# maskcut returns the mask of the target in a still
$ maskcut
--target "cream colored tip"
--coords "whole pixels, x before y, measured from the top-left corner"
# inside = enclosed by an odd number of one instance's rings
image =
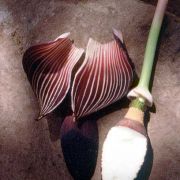
[[[153,98],[150,92],[146,89],[142,87],[138,87],[138,86],[136,87],[129,92],[127,96],[130,100],[134,99],[140,97],[138,98],[143,98],[145,100],[145,104],[150,107],[153,105]]]
[[[122,32],[117,30],[114,28],[113,29],[113,34],[118,37],[121,41],[123,44],[124,42]]]
[[[55,39],[55,41],[59,39],[66,38],[70,35],[70,32],[65,32],[67,33],[64,33],[59,36]]]

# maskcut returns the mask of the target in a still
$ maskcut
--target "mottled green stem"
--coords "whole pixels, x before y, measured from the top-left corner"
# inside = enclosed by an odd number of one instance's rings
[[[144,57],[144,61],[141,74],[140,79],[138,86],[140,86],[149,89],[149,85],[152,71],[156,49],[158,39],[162,23],[165,11],[168,1],[169,0],[159,0],[157,5],[155,13],[151,27],[147,43]]]

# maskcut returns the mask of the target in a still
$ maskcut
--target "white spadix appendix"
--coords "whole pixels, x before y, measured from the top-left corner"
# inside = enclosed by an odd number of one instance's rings
[[[156,48],[159,35],[164,15],[168,0],[159,0],[157,6],[154,17],[151,27],[146,48],[143,66],[138,86],[129,92],[128,96],[132,101],[128,111],[124,118],[125,119],[120,120],[119,122],[115,127],[111,128],[106,138],[103,146],[102,159],[102,180],[126,180],[141,179],[145,180],[146,178],[143,177],[139,178],[138,176],[143,166],[145,158],[148,148],[148,138],[146,130],[143,123],[144,115],[144,110],[146,106],[152,106],[153,102],[151,94],[149,91],[149,86],[152,70]]]
[[[60,139],[65,161],[70,173],[74,179],[83,180],[91,179],[94,172],[97,158],[98,146],[98,128],[95,120],[89,118],[91,114],[117,101],[127,94],[133,80],[133,66],[128,55],[122,38],[122,34],[116,30],[114,30],[114,40],[105,44],[101,44],[91,39],[89,41],[86,50],[85,58],[83,63],[79,63],[82,58],[83,50],[76,48],[70,39],[68,38],[69,34],[66,33],[58,37],[55,41],[30,47],[25,53],[23,59],[23,66],[40,106],[40,114],[38,119],[40,119],[53,111],[62,104],[63,100],[65,103],[68,95],[71,103],[61,127]]]

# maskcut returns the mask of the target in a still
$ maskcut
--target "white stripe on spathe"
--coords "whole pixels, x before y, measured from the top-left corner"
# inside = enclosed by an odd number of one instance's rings
[[[74,51],[73,48],[70,53],[69,51],[69,56],[67,62],[70,62],[65,64],[60,70],[61,70],[61,74],[57,73],[58,76],[62,78],[59,78],[59,81],[56,82],[56,85],[53,89],[51,93],[54,96],[50,96],[48,97],[50,101],[47,102],[48,107],[47,111],[51,110],[53,106],[55,108],[61,103],[63,99],[57,103],[56,102],[56,97],[59,97],[61,95],[61,91],[62,93],[64,87],[67,87],[66,91],[65,95],[66,94],[69,88],[69,87],[66,86],[70,86],[70,80],[72,80],[68,77],[71,77],[71,74],[68,73],[73,71],[72,70],[75,64],[79,59],[79,56],[80,58],[82,52],[80,53],[79,54],[79,50]],[[53,84],[52,85],[53,87]]]
[[[53,88],[51,91],[49,87],[47,94],[46,92],[46,100],[44,100],[44,104],[46,104],[46,106],[44,106],[44,110],[46,110],[45,108],[48,106],[49,109],[51,109],[52,103],[55,103],[55,98],[58,97],[57,94],[58,92],[62,92],[63,86],[64,88],[65,83],[68,83],[65,77],[64,79],[64,76],[59,76],[59,72],[58,74],[56,71],[54,71],[56,75],[52,74],[52,76],[49,80],[50,83],[53,87]],[[62,66],[62,65],[58,67],[58,73],[60,69],[61,70],[61,74],[67,74],[66,69],[68,68],[68,64],[69,65],[74,61],[69,61],[71,62],[64,66]],[[69,56],[67,61],[72,58],[71,57],[73,52],[72,50],[69,52]],[[55,82],[55,85],[53,86],[53,82]],[[72,68],[67,69],[69,70]],[[61,58],[59,59],[60,61],[61,59]],[[58,79],[55,78],[57,77]],[[65,57],[61,57],[63,58]],[[51,94],[48,94],[49,93]],[[55,97],[52,97],[53,96]]]
[[[73,49],[72,51],[74,52],[70,53],[73,55],[69,57],[69,61],[70,63],[65,66],[64,67],[62,73],[65,74],[69,74],[69,76],[71,76],[71,72],[74,66],[74,62],[75,60],[75,62],[79,60],[79,56],[81,56],[81,52],[79,52],[79,49]],[[63,80],[61,80],[63,81],[56,84],[58,85],[57,88],[55,90],[54,96],[55,94],[56,96],[52,97],[52,102],[49,106],[49,109],[51,109],[55,102],[55,97],[58,96],[60,96],[64,84],[68,84],[66,85],[70,84],[70,79],[71,81],[70,77],[67,81],[62,75]],[[58,89],[62,86],[62,87],[59,91]],[[73,59],[74,61],[70,60]]]

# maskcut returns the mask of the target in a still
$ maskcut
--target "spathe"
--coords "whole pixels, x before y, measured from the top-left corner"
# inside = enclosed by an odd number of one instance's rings
[[[124,45],[121,33],[114,29],[114,34],[115,40],[105,44],[101,44],[91,39],[88,42],[86,55],[83,63],[75,74],[72,87],[71,96],[71,103],[74,119],[75,120],[81,117],[88,115],[105,107],[122,98],[127,93],[133,79],[133,69],[128,55]],[[55,40],[48,43],[38,45],[30,47],[25,53],[23,57],[23,66],[34,92],[37,97],[40,107],[40,114],[39,119],[51,112],[58,107],[66,96],[70,88],[72,74],[72,70],[83,54],[83,49],[77,49],[68,37],[70,33],[64,33]]]
[[[95,170],[98,152],[98,129],[96,121],[89,118],[87,118],[83,120],[74,122],[72,116],[67,116],[63,122],[62,126],[61,127],[61,134],[60,132],[61,144],[62,150],[67,167],[70,173],[75,180],[90,180],[93,175]]]
[[[114,34],[115,40],[105,44],[101,44],[97,42],[90,38],[87,47],[85,59],[82,65],[77,72],[74,79],[71,94],[72,108],[75,118],[77,119],[80,117],[86,116],[103,108],[122,98],[128,91],[130,86],[133,79],[133,71],[128,54],[122,41],[122,37],[121,33],[114,29]]]
[[[64,33],[55,40],[48,43],[36,45],[29,48],[25,53],[23,57],[23,66],[31,85],[34,92],[37,97],[40,107],[40,114],[39,118],[43,117],[54,110],[63,100],[66,96],[70,87],[71,77],[72,71],[74,67],[82,55],[84,50],[76,48],[72,42],[68,37],[69,33]]]

